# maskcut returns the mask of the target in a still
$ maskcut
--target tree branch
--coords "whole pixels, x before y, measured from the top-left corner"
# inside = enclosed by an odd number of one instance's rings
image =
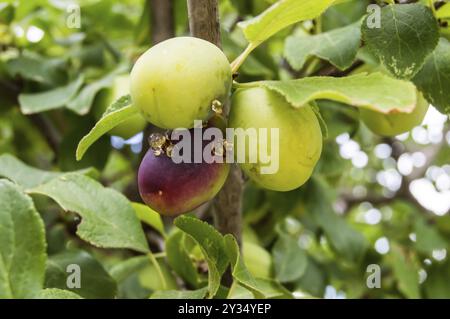
[[[230,174],[224,186],[215,199],[213,205],[214,222],[217,229],[223,234],[231,234],[235,236],[239,244],[241,243],[242,214],[241,209],[243,186],[242,174],[240,170],[236,165],[231,168]],[[188,0],[188,7],[190,31],[192,36],[201,38],[213,43],[221,48],[221,43],[220,26],[218,10],[218,0]]]
[[[215,44],[216,45],[221,48],[221,42],[220,27],[218,5],[218,0],[188,0],[188,6],[189,24],[191,35],[195,37],[200,38]]]
[[[174,28],[174,9],[173,0],[150,0],[150,9],[152,28],[151,27],[152,36],[152,40],[153,44],[156,44],[170,38],[174,36],[175,33]]]

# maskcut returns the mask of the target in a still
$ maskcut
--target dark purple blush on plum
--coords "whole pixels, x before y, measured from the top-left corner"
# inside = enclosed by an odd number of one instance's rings
[[[140,195],[145,203],[160,214],[171,216],[176,216],[191,211],[214,197],[222,187],[227,177],[229,170],[229,165],[225,163],[174,163],[170,157],[163,153],[157,157],[151,148],[146,154],[140,166],[138,174],[138,183]]]

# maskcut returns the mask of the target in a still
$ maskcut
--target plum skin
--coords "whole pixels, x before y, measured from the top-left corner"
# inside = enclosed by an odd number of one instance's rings
[[[151,148],[145,155],[139,168],[138,175],[138,182],[139,192],[143,200],[148,206],[162,215],[171,216],[176,216],[191,211],[199,206],[215,197],[224,184],[229,172],[229,165],[225,163],[174,163],[173,160],[164,153],[157,157]]]
[[[114,79],[111,87],[103,90],[99,93],[95,99],[93,109],[95,118],[99,120],[108,107],[118,99],[123,96],[129,94],[130,79],[129,75],[119,75]],[[109,134],[122,137],[127,140],[145,129],[147,122],[140,114],[135,114],[125,121],[112,129]]]
[[[233,95],[230,115],[229,126],[233,128],[267,128],[270,133],[270,128],[279,128],[279,171],[273,174],[260,174],[261,163],[240,163],[240,167],[255,183],[267,189],[278,191],[289,191],[297,188],[304,184],[311,176],[315,166],[320,157],[322,149],[322,132],[316,116],[311,107],[306,105],[297,109],[288,103],[284,97],[277,93],[261,87],[247,89],[240,89]],[[267,145],[268,155],[271,151],[270,141]],[[248,159],[248,146],[246,155]]]
[[[420,92],[417,92],[418,99],[417,104],[413,111],[410,113],[403,113],[385,114],[365,109],[361,109],[360,113],[361,119],[368,128],[374,133],[381,136],[390,137],[405,133],[417,126],[421,124],[429,108],[429,104]]]
[[[151,48],[139,57],[131,72],[131,94],[133,102],[140,110],[143,116],[151,123],[158,127],[166,129],[187,128],[192,128],[195,120],[207,120],[211,113],[211,105],[214,100],[218,100],[224,104],[228,98],[232,82],[232,74],[229,62],[224,54],[219,48],[207,41],[191,37],[179,37],[164,41]]]

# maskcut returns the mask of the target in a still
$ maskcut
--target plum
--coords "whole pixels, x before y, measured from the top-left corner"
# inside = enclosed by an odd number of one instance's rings
[[[421,124],[426,114],[429,107],[429,104],[420,92],[417,92],[418,96],[418,101],[416,106],[411,113],[399,113],[385,114],[369,110],[361,109],[360,113],[361,119],[372,132],[378,135],[388,137],[396,136],[409,131],[415,127]]]
[[[190,37],[179,37],[164,41],[151,48],[138,59],[131,72],[131,94],[133,102],[138,107],[145,118],[151,123],[158,127],[166,129],[187,128],[192,128],[195,120],[207,120],[212,113],[212,106],[215,101],[225,103],[228,98],[232,81],[232,74],[230,64],[223,52],[213,44],[201,39]]]
[[[123,96],[129,94],[130,79],[129,75],[120,75],[115,78],[111,87],[103,90],[96,97],[93,108],[94,114],[97,120],[99,120],[108,107],[118,99]],[[109,133],[113,135],[119,136],[125,139],[131,138],[131,137],[144,130],[147,122],[140,114],[136,114],[114,128]]]
[[[305,183],[310,177],[316,164],[320,157],[322,149],[322,135],[320,125],[312,108],[308,105],[296,109],[280,94],[261,87],[246,89],[240,89],[233,95],[230,115],[229,126],[234,129],[241,128],[245,130],[253,128],[258,129],[266,128],[269,132],[265,141],[258,140],[258,150],[249,147],[246,142],[246,158],[245,163],[240,163],[241,168],[257,184],[268,189],[278,191],[288,191],[299,187]],[[271,128],[279,129],[279,138],[277,142],[278,152],[278,170],[272,174],[262,173],[261,167],[266,166],[259,157],[259,150],[263,147],[274,161],[277,156],[272,153]],[[239,146],[239,142],[235,138],[235,149]],[[253,157],[258,159],[253,163],[249,160]]]
[[[138,186],[141,197],[147,205],[162,215],[175,216],[191,211],[206,202],[210,200],[217,194],[224,184],[229,172],[229,164],[222,162],[207,162],[202,157],[200,162],[183,162],[177,163],[169,150],[176,148],[179,142],[168,139],[170,138],[158,136],[157,138],[164,140],[160,143],[161,148],[150,148],[144,157],[140,165],[138,175]],[[199,149],[203,152],[210,142],[202,141],[202,147]],[[191,149],[191,158],[193,159],[197,151],[194,146]],[[192,138],[195,130],[204,130],[200,128],[188,130]]]

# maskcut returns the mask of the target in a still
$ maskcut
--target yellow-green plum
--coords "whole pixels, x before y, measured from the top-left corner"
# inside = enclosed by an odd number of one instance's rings
[[[170,39],[160,43],[146,51],[136,62],[131,73],[131,94],[133,101],[147,120],[158,127],[167,129],[184,128],[192,128],[195,120],[207,120],[212,113],[211,105],[216,100],[224,104],[229,96],[232,80],[232,74],[229,62],[221,50],[211,43],[201,39],[190,37],[180,37]]]
[[[385,114],[377,112],[371,110],[361,109],[360,113],[361,119],[370,130],[377,135],[389,137],[399,135],[408,131],[421,124],[426,114],[429,107],[429,104],[420,92],[418,92],[418,101],[414,110],[410,113],[395,113]]]
[[[258,143],[257,148],[251,147],[247,137],[245,146],[245,163],[240,163],[241,168],[257,184],[268,189],[278,191],[289,191],[297,188],[304,184],[311,176],[315,166],[320,157],[322,149],[322,135],[320,125],[314,112],[310,106],[306,105],[300,108],[295,108],[288,103],[284,97],[277,93],[264,88],[239,89],[233,96],[230,117],[229,126],[235,129],[235,153],[238,154],[241,143],[237,137],[236,131],[240,128],[246,131],[250,129],[267,129],[267,139],[261,138],[263,134],[258,134]],[[278,161],[278,170],[271,173],[263,172],[263,167],[267,168],[268,160],[259,156],[260,150],[266,150],[271,161]],[[278,140],[276,133],[272,134],[272,129],[278,129]]]
[[[98,94],[94,102],[94,114],[97,119],[98,120],[110,105],[123,96],[129,94],[130,79],[129,75],[120,75],[115,78],[111,87],[103,90]],[[136,114],[114,128],[109,133],[113,135],[119,136],[125,139],[131,138],[131,137],[144,130],[147,122],[140,114]]]

